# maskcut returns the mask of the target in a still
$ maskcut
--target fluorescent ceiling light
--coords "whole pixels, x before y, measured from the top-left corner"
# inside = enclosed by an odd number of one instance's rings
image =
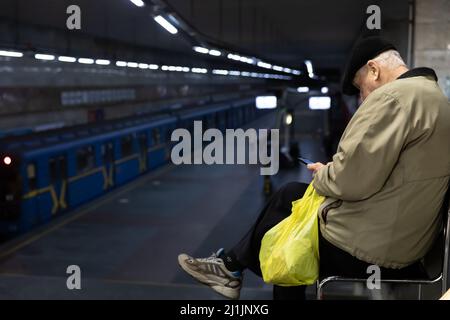
[[[55,56],[54,55],[44,54],[35,54],[35,59],[41,60],[45,60],[50,61],[55,59]]]
[[[94,62],[94,60],[89,58],[79,58],[78,61],[79,63],[84,64],[93,64]]]
[[[311,78],[314,76],[314,73],[312,64],[310,60],[305,60],[304,62],[307,68],[308,73]]]
[[[221,56],[222,53],[220,51],[212,49],[213,50],[209,50],[209,54],[213,56]]]
[[[264,61],[259,61],[257,64],[257,66],[264,68],[271,69],[272,67],[272,65],[268,63],[262,62]]]
[[[310,97],[309,100],[309,108],[312,110],[325,110],[330,109],[331,103],[331,99],[329,96],[326,96],[322,97]]]
[[[140,69],[148,69],[148,64],[144,63],[139,63],[138,66]]]
[[[14,51],[10,51],[0,50],[0,56],[11,57],[23,57],[23,53]]]
[[[178,33],[178,30],[168,21],[163,17],[160,15],[153,18],[159,24],[167,31],[172,34],[174,34]]]
[[[297,90],[297,92],[302,93],[308,93],[309,91],[309,87],[298,87]]]
[[[276,71],[281,71],[279,72],[283,71],[283,67],[279,66],[273,66],[272,69]]]
[[[241,72],[239,71],[230,71],[229,74],[231,76],[240,76],[241,74]]]
[[[154,64],[149,64],[148,68],[152,70],[156,70],[160,67],[158,65]]]
[[[127,62],[127,67],[133,68],[137,68],[138,67],[138,63],[134,62]]]
[[[146,4],[141,0],[130,0],[132,3],[139,7],[142,7]]]
[[[97,59],[95,62],[96,64],[101,65],[110,65],[110,61],[109,60],[101,59]]]
[[[329,90],[328,87],[322,87],[321,89],[321,93],[326,94],[330,91]]]
[[[277,107],[277,97],[275,96],[260,96],[256,97],[256,108],[259,109],[273,109]]]
[[[227,75],[230,73],[226,70],[213,70],[212,72],[213,74],[222,75]]]
[[[169,67],[166,65],[164,65],[161,67],[162,71],[168,71]]]
[[[302,72],[298,70],[294,70],[293,69],[292,74],[296,75],[300,75],[301,73]]]
[[[127,66],[127,62],[123,61],[117,61],[116,64],[116,66],[121,67],[125,67]]]
[[[207,69],[203,68],[192,68],[191,72],[192,71],[194,73],[207,73]]]
[[[184,72],[189,72],[190,70],[190,68],[188,67],[183,67],[182,70]]]
[[[195,51],[199,53],[206,54],[210,53],[208,52],[210,51],[206,48],[197,46],[193,48],[194,50]]]
[[[65,56],[59,56],[58,59],[59,61],[64,62],[72,63],[76,62],[76,58],[75,57]]]

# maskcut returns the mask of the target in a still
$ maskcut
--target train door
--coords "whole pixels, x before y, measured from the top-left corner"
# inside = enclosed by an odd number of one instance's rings
[[[102,153],[104,168],[104,178],[105,180],[104,185],[104,189],[106,190],[111,188],[114,186],[115,176],[115,166],[114,147],[114,143],[111,141],[103,144],[101,149]]]
[[[140,173],[144,173],[147,169],[148,157],[148,137],[146,132],[144,132],[139,135],[139,142],[140,158],[139,156],[140,164]]]
[[[50,187],[50,191],[52,199],[52,207],[51,211],[52,215],[56,214],[67,209],[67,203],[66,199],[67,191],[67,159],[65,155],[59,155],[61,156],[56,156],[49,159],[49,169]]]
[[[11,157],[2,157],[2,161],[0,164],[0,220],[14,220],[20,217],[20,203],[22,195],[22,182],[20,177],[19,166],[16,159],[12,159]]]

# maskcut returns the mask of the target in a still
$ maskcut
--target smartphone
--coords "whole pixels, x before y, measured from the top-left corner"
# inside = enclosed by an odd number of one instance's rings
[[[299,161],[306,165],[316,163],[312,161],[301,157],[297,158],[299,159]]]

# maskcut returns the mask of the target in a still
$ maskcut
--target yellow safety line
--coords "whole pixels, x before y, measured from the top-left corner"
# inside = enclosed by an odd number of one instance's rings
[[[116,166],[117,165],[122,163],[139,157],[139,154],[134,154],[129,156],[115,161]]]

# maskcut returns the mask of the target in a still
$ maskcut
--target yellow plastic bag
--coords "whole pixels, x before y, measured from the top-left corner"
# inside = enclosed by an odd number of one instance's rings
[[[292,210],[291,215],[283,220],[267,232],[263,237],[259,257],[262,274],[265,282],[283,286],[310,285],[316,281],[319,275],[318,223],[317,211],[325,198],[317,194],[311,183],[302,198],[292,203]]]

